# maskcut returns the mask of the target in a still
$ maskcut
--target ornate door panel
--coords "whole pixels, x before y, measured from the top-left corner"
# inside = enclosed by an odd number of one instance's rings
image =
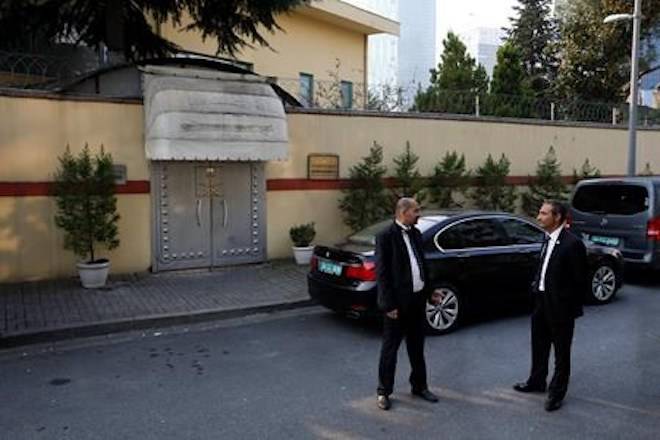
[[[255,163],[223,163],[218,170],[221,177],[222,185],[212,198],[213,227],[212,231],[213,249],[213,266],[263,261],[265,257],[265,241],[264,208],[264,184],[263,165]]]
[[[183,269],[209,266],[211,262],[210,223],[210,202],[203,172],[205,168],[194,167],[187,163],[160,163],[154,168],[155,186],[155,212],[156,216],[155,235],[155,270]]]
[[[265,214],[265,188],[264,165],[259,163],[216,162],[212,163],[158,162],[153,164],[154,200],[155,225],[154,230],[154,271],[220,266],[263,261],[266,255]]]

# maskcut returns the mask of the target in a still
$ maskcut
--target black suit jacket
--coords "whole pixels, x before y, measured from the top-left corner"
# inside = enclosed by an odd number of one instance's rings
[[[413,294],[412,276],[408,252],[403,238],[401,228],[393,221],[390,226],[376,236],[376,248],[375,252],[376,262],[378,293],[378,306],[382,311],[387,312],[398,309],[404,312],[409,309],[417,295],[423,295],[428,299],[430,288],[427,265],[424,257],[422,236],[418,229],[414,227],[411,235],[411,246],[415,246],[422,261],[421,269],[425,283],[424,291]]]
[[[549,319],[554,323],[560,323],[568,319],[573,319],[583,315],[582,307],[584,296],[588,288],[588,273],[586,249],[584,243],[564,227],[559,236],[549,260],[545,277],[545,290],[542,294],[537,291],[538,286],[534,286],[533,290],[535,295],[544,295],[543,299]],[[543,262],[541,259],[538,271],[539,277]]]

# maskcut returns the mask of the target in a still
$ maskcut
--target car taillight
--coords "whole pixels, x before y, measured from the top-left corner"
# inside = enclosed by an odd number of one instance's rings
[[[314,271],[317,270],[318,266],[318,258],[316,255],[312,255],[312,256],[310,260],[310,271]]]
[[[654,217],[648,221],[647,226],[647,237],[655,241],[660,241],[660,217]]]
[[[376,281],[376,266],[374,262],[367,261],[362,263],[361,265],[353,265],[346,267],[345,276],[348,278],[364,281]]]
[[[565,225],[564,227],[568,229],[570,228],[573,220],[571,215],[569,212],[566,217]]]

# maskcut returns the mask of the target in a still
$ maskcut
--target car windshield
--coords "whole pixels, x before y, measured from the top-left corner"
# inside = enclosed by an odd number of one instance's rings
[[[375,246],[375,239],[376,235],[392,223],[392,219],[387,219],[372,225],[348,237],[350,243]],[[416,226],[419,230],[423,233],[446,217],[433,216],[431,217],[420,217]]]
[[[586,185],[579,188],[576,193],[573,199],[573,205],[575,209],[583,212],[603,214],[630,215],[636,214],[647,210],[649,206],[648,194],[647,190],[644,186],[612,184],[614,185]]]

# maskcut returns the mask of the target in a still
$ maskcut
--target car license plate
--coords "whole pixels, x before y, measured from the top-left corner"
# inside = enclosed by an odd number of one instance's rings
[[[342,265],[329,261],[319,260],[318,266],[318,270],[321,272],[337,276],[340,276],[342,272]]]
[[[594,235],[591,235],[588,239],[593,243],[605,246],[615,247],[619,245],[620,241],[620,239],[616,237],[610,237]]]

